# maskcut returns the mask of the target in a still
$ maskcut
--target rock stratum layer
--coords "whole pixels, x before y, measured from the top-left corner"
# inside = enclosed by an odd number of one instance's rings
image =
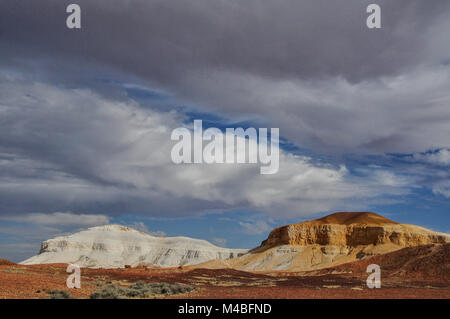
[[[343,212],[329,215],[320,219],[279,227],[273,230],[262,244],[245,255],[234,260],[226,261],[213,261],[199,266],[215,268],[228,267],[244,270],[264,270],[305,271],[329,267],[365,258],[369,256],[384,254],[404,248],[430,244],[442,244],[450,241],[450,235],[429,230],[418,226],[398,223],[371,212]]]
[[[156,237],[146,233],[140,232],[129,227],[117,225],[107,225],[91,228],[68,236],[58,237],[42,242],[39,254],[20,263],[23,264],[72,263],[82,267],[101,268],[120,268],[125,266],[174,267],[201,263],[212,259],[225,260],[237,257],[244,254],[248,250],[238,249],[230,249],[218,247],[206,241],[184,237]]]
[[[392,244],[404,247],[423,245],[434,243],[445,243],[448,239],[448,235],[431,231],[418,226],[397,223],[374,213],[336,213],[317,220],[284,226],[274,229],[266,240],[262,243],[261,247],[268,247],[284,245],[306,246],[310,245],[355,247],[359,246]]]

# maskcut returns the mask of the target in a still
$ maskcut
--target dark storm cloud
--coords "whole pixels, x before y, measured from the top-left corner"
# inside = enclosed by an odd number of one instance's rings
[[[118,94],[116,89],[100,87],[98,77],[140,77],[148,85],[163,89],[179,98],[180,103],[196,105],[231,116],[255,115],[265,120],[269,126],[282,128],[282,134],[298,146],[329,152],[343,151],[396,152],[417,152],[450,146],[443,130],[450,119],[449,107],[445,108],[450,55],[450,45],[448,39],[450,2],[413,0],[378,1],[382,9],[382,29],[371,30],[366,27],[366,6],[373,1],[348,0],[266,1],[142,1],[77,1],[82,9],[82,30],[68,30],[65,25],[67,1],[2,1],[0,13],[0,62],[4,68],[26,70],[30,79],[45,80],[96,89],[111,97]],[[436,82],[436,87],[428,87],[426,81]],[[396,90],[399,82],[402,90]],[[424,135],[416,136],[420,130]]]
[[[356,205],[361,208],[371,199],[388,194],[408,194],[410,181],[389,171],[379,170],[364,173],[364,178],[354,176],[343,166],[315,162],[312,158],[295,156],[280,150],[280,172],[269,176],[259,174],[259,166],[250,164],[176,165],[171,160],[172,143],[170,136],[173,129],[182,126],[183,116],[175,112],[163,112],[143,107],[135,101],[110,99],[88,89],[71,88],[28,80],[25,76],[0,71],[0,191],[1,215],[56,212],[76,212],[112,215],[137,214],[184,216],[219,210],[246,209],[265,211],[271,214],[294,216]],[[352,198],[351,203],[346,203],[347,198]]]
[[[187,1],[112,0],[74,1],[82,7],[82,30],[67,30],[65,8],[71,1],[0,1],[0,192],[1,214],[66,211],[109,214],[136,213],[183,215],[218,209],[247,208],[292,215],[318,212],[355,205],[362,209],[369,201],[387,194],[404,195],[417,179],[398,176],[392,171],[368,170],[361,179],[342,167],[315,165],[312,159],[284,155],[280,174],[263,179],[252,171],[224,168],[174,168],[170,160],[169,131],[182,123],[182,116],[158,112],[155,105],[144,106],[128,98],[121,84],[134,81],[167,92],[176,104],[192,104],[233,117],[257,116],[266,126],[279,127],[282,135],[299,146],[327,152],[413,152],[449,146],[450,100],[450,47],[448,39],[450,1],[376,1],[382,6],[382,30],[370,30],[365,27],[367,1],[348,0],[268,1],[223,1],[209,0]],[[112,78],[119,83],[107,82]]]
[[[208,69],[223,69],[279,78],[304,78],[340,75],[353,81],[398,72],[406,67],[424,62],[427,32],[438,17],[448,12],[449,1],[378,1],[382,8],[382,30],[370,30],[365,26],[366,6],[373,1],[348,0],[266,1],[146,1],[142,0],[126,1],[76,1],[82,7],[82,31],[70,31],[65,26],[67,1],[1,1],[0,26],[3,63],[11,63],[11,57],[19,64],[22,58],[47,59],[48,66],[85,62],[109,65],[159,83],[174,84],[190,70],[208,73]]]

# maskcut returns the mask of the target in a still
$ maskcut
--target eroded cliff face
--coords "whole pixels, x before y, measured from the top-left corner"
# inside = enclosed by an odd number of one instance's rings
[[[434,243],[444,243],[448,241],[448,236],[424,229],[417,226],[397,224],[377,225],[363,225],[355,224],[345,225],[329,224],[323,225],[306,222],[304,223],[284,226],[276,229],[271,232],[267,240],[262,243],[261,247],[271,247],[283,245],[296,245],[303,246],[316,244],[326,246],[345,246],[354,247],[364,245],[370,245],[393,244],[405,247],[422,245]]]
[[[394,251],[407,247],[431,244],[442,244],[450,241],[450,235],[436,232],[417,226],[397,223],[374,213],[362,212],[349,213],[345,212],[332,214],[320,219],[279,227],[273,230],[261,245],[243,256],[226,263],[230,267],[243,270],[265,270],[306,271],[324,268]]]
[[[216,246],[206,241],[184,237],[156,237],[121,225],[104,225],[106,226],[95,227],[67,236],[50,239],[42,243],[39,254],[22,262],[22,264],[67,263],[77,264],[82,267],[103,268],[118,268],[126,265],[137,266],[162,267],[172,267],[197,264],[212,259],[225,260],[234,258],[242,255],[247,251],[240,249],[229,249]]]

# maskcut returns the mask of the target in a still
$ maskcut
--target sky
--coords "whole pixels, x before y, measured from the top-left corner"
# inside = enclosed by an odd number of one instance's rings
[[[63,1],[59,0],[23,1],[0,0],[0,257],[19,262],[37,253],[43,240],[94,226],[112,223],[128,225],[158,236],[186,236],[205,239],[219,246],[234,248],[252,248],[260,244],[274,227],[320,217],[336,211],[373,211],[396,221],[419,225],[438,231],[450,233],[450,43],[450,1],[388,0],[287,0],[273,1],[201,0],[195,1],[129,0]],[[202,119],[207,127],[231,127],[280,128],[280,168],[277,174],[261,175],[257,164],[173,164],[170,155],[174,142],[169,138],[176,127],[192,127],[194,119]],[[382,29],[368,29],[366,7],[374,2],[381,6]],[[66,7],[75,1],[81,8],[81,29],[68,29]]]

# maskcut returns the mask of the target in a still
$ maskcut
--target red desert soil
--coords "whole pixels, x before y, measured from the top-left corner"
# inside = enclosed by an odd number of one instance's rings
[[[450,243],[441,245],[430,245],[408,248],[383,255],[373,257],[327,269],[300,273],[284,272],[247,272],[230,269],[194,269],[193,267],[160,269],[140,268],[114,269],[91,269],[83,268],[81,272],[81,289],[67,289],[66,284],[66,264],[54,264],[25,266],[4,261],[0,262],[0,298],[48,298],[47,291],[59,289],[67,290],[75,298],[89,298],[90,294],[109,284],[125,287],[137,281],[179,283],[195,286],[197,289],[189,293],[171,296],[175,298],[322,298],[450,298]],[[380,265],[382,272],[382,289],[368,289],[365,282],[368,275],[365,271],[367,266],[372,263]]]
[[[0,259],[0,265],[16,265],[16,263],[10,261],[5,259]]]
[[[364,275],[369,264],[376,264],[380,266],[383,272],[383,276],[393,282],[404,281],[406,277],[408,282],[419,281],[426,281],[435,285],[450,286],[450,243],[444,244],[433,244],[414,247],[409,247],[396,251],[368,258],[358,261],[344,264],[322,270],[316,271],[317,274],[324,274],[342,272],[351,272],[355,275]]]
[[[312,222],[319,224],[337,224],[341,225],[360,224],[380,225],[391,224],[398,224],[398,223],[388,219],[378,214],[371,212],[337,212],[316,220]]]

